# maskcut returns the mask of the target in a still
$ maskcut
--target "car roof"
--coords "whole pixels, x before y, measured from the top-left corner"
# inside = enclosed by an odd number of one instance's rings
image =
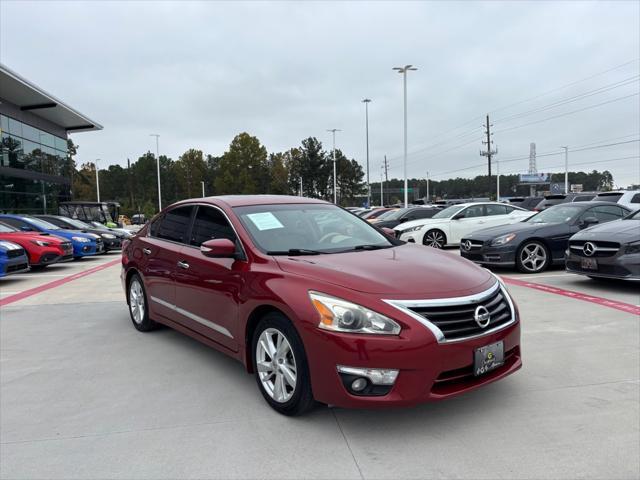
[[[221,196],[215,196],[200,198],[194,198],[181,201],[175,205],[187,203],[205,203],[218,204],[223,203],[230,207],[236,207],[258,205],[281,204],[331,204],[322,200],[297,196],[275,195],[225,195]]]

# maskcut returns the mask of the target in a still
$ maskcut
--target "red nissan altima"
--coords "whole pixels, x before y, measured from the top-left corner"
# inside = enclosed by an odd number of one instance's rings
[[[223,196],[182,201],[163,210],[122,249],[122,280],[133,324],[140,331],[150,331],[160,323],[176,329],[241,361],[255,377],[262,395],[276,411],[289,415],[302,414],[318,402],[346,407],[400,406],[447,398],[503,378],[521,368],[520,327],[517,307],[499,279],[488,271],[450,253],[404,243],[387,236],[357,216],[324,201],[289,196]]]

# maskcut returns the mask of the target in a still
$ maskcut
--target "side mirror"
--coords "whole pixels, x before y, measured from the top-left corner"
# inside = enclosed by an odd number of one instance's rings
[[[586,217],[580,222],[580,226],[583,228],[587,228],[588,227],[599,223],[599,220],[595,217]]]
[[[395,238],[395,230],[385,227],[384,226],[381,230],[388,236],[392,238]]]
[[[204,256],[212,258],[235,258],[236,254],[236,247],[235,243],[228,239],[224,238],[220,238],[218,239],[211,239],[201,244],[200,249],[201,252]]]
[[[458,213],[452,217],[452,220],[458,220],[462,218],[465,218],[465,215],[462,213]]]

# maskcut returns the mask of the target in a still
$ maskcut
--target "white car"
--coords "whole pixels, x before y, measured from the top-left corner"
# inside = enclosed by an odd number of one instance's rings
[[[460,239],[479,229],[520,222],[537,213],[512,205],[495,202],[475,202],[454,205],[446,208],[435,214],[432,218],[416,220],[404,223],[395,227],[396,237],[403,241],[412,242],[438,248],[442,248],[448,245],[459,245]]]
[[[634,211],[640,209],[640,190],[629,190],[627,191],[601,192],[592,199],[592,201],[607,201],[627,207]]]

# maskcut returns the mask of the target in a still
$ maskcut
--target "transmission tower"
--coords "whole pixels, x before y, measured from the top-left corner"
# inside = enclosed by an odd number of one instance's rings
[[[537,173],[536,158],[536,145],[533,141],[530,145],[529,165],[529,169],[528,173],[533,174]]]

